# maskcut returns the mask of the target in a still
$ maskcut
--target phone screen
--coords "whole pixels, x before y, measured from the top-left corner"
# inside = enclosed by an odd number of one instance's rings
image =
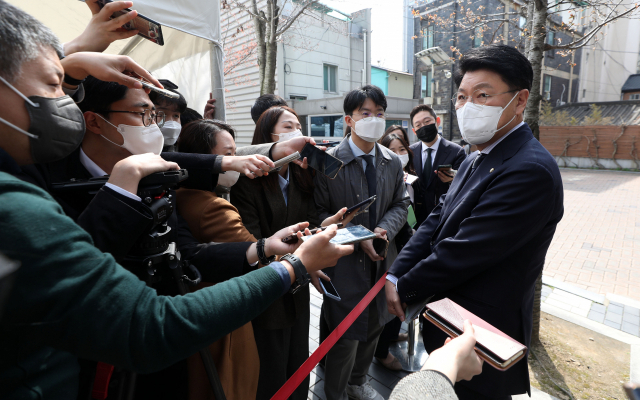
[[[323,281],[321,278],[320,283],[322,288],[325,294],[334,299],[339,300],[341,299],[337,291],[331,281]]]
[[[300,154],[301,159],[307,158],[308,165],[312,168],[321,173],[322,173],[331,179],[334,179],[343,165],[342,161],[308,143],[305,146]]]

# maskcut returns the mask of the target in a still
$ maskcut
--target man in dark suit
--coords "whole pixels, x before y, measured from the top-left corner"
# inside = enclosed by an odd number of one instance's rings
[[[429,105],[424,104],[414,107],[410,114],[410,119],[413,131],[420,141],[410,146],[414,156],[413,160],[416,173],[419,178],[418,183],[413,185],[416,191],[415,200],[415,213],[418,227],[426,219],[438,203],[440,196],[446,193],[459,167],[466,157],[463,149],[458,145],[445,139],[438,134],[438,127],[440,123],[440,119]],[[444,171],[437,171],[439,165],[452,165],[451,169]]]
[[[405,247],[390,269],[386,289],[389,311],[404,319],[403,305],[434,295],[431,301],[447,297],[523,344],[530,346],[534,289],[536,279],[542,271],[546,254],[558,223],[563,215],[563,191],[561,177],[555,160],[533,135],[523,116],[533,79],[532,67],[528,60],[514,48],[503,45],[492,45],[471,50],[461,58],[457,83],[459,88],[454,101],[463,139],[478,146],[479,152],[472,153],[462,164],[449,191]],[[482,374],[467,382],[458,382],[454,387],[460,399],[511,399],[511,395],[531,392],[526,358],[504,373],[484,364]],[[431,351],[442,345],[446,336],[432,324],[425,323],[423,334],[426,350]]]

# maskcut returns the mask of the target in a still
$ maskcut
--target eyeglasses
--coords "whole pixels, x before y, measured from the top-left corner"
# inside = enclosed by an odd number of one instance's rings
[[[364,118],[375,117],[384,119],[385,117],[385,113],[383,112],[377,113],[364,112],[358,113],[360,115]],[[354,114],[356,114],[355,112]]]
[[[102,113],[130,113],[137,114],[142,116],[142,120],[145,127],[149,126],[155,121],[159,128],[163,127],[165,122],[166,116],[164,112],[160,111],[156,112],[150,109],[146,109],[142,112],[135,111],[117,110],[100,110],[95,112]]]
[[[458,92],[451,100],[456,109],[462,107],[467,101],[471,101],[474,104],[484,106],[488,98],[498,96],[503,94],[515,92],[519,91],[519,89],[512,90],[492,95],[488,94],[482,89],[478,89],[473,92],[471,96],[466,96]]]

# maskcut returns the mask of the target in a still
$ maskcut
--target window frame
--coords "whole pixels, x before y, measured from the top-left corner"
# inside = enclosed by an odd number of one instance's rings
[[[333,138],[340,138],[340,139],[344,138],[344,118],[345,114],[308,114],[307,117],[307,129],[306,136],[311,137],[330,139]],[[342,119],[343,128],[341,132],[340,131],[340,136],[313,136],[311,128],[312,126],[311,119],[315,117],[334,117],[339,115],[341,117],[336,120],[336,122]],[[334,134],[336,133],[334,130]]]
[[[424,28],[423,33],[423,38],[422,49],[424,50],[426,49],[435,47],[435,28],[433,25],[429,25]],[[431,43],[430,47],[429,45],[429,40]]]
[[[339,68],[337,64],[330,63],[326,62],[323,62],[323,89],[324,93],[338,93],[338,72]],[[331,69],[335,71],[334,76],[334,80],[332,83],[330,73]],[[328,72],[329,82],[327,82],[327,75],[325,75],[325,71]]]

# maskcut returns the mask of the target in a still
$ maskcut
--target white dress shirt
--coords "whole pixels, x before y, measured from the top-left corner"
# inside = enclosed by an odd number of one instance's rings
[[[92,160],[85,153],[81,147],[79,157],[81,164],[85,167],[92,177],[101,177],[109,174],[104,171]],[[105,186],[125,196],[134,200],[141,201],[141,198],[135,194],[131,193],[130,192],[115,185],[107,182]]]
[[[428,154],[427,151],[429,148],[432,149],[431,155],[431,159],[432,165],[428,167],[431,169],[433,168],[433,163],[435,160],[436,154],[438,150],[439,146],[440,143],[442,139],[440,135],[437,135],[437,138],[435,142],[432,146],[428,146],[423,142],[421,142],[422,148],[422,155],[423,171],[425,170],[425,166]]]
[[[481,153],[485,154],[489,154],[492,149],[494,148],[502,141],[513,132],[519,128],[523,125],[524,125],[524,121],[523,121],[516,126],[499,139],[495,142],[481,151]]]
[[[367,154],[373,156],[374,158],[374,164],[375,162],[376,153],[376,149],[375,142],[372,150],[368,153],[366,153],[357,146],[353,141],[351,135],[349,138],[349,146],[355,158],[360,157]],[[364,172],[365,171],[366,171],[367,162],[363,157],[361,160]]]

